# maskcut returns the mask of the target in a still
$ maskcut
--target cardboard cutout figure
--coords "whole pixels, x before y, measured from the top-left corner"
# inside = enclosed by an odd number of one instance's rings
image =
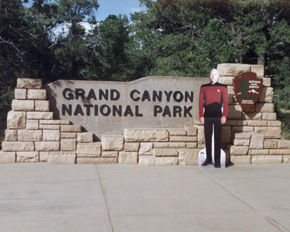
[[[221,167],[221,150],[220,146],[221,140],[221,125],[225,123],[228,112],[228,95],[227,86],[222,84],[218,83],[219,75],[218,71],[216,69],[212,69],[210,73],[210,78],[211,82],[207,84],[201,86],[200,90],[199,103],[199,114],[201,123],[204,124],[204,128],[206,147],[206,158],[202,165],[203,166],[214,164],[214,166],[218,168]],[[214,144],[214,148],[212,148],[212,141]],[[214,153],[214,159],[212,157]]]

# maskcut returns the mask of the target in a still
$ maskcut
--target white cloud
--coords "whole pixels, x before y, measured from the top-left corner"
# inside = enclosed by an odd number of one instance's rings
[[[58,38],[59,37],[66,37],[68,34],[70,26],[71,28],[71,23],[64,23],[59,25],[54,28],[53,29],[51,35],[51,39],[54,40]],[[88,22],[82,22],[79,24],[83,27],[84,27],[86,33],[89,34],[94,29],[96,25]]]

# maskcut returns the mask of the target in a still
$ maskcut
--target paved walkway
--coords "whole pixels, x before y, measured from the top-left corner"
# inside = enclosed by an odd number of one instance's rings
[[[40,164],[0,164],[0,232],[109,232],[192,232],[217,231],[228,232],[239,231],[272,232],[290,231],[290,165],[267,165],[233,166],[226,169],[200,169],[196,166],[178,167],[146,167],[115,165],[62,165]]]

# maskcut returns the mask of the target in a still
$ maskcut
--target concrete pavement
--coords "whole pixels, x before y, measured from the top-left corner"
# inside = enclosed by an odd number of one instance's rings
[[[164,232],[242,231],[272,232],[290,231],[290,165],[237,165],[224,169],[201,169],[195,166],[151,167],[144,167],[124,165],[54,165],[42,163],[36,164],[0,164],[0,232],[48,232],[52,231],[69,232]]]

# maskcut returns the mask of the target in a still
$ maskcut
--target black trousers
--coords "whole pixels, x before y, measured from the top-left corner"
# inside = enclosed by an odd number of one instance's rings
[[[214,129],[214,154],[215,154],[214,158],[214,162],[216,163],[220,163],[221,137],[221,118],[217,117],[212,118],[210,117],[205,117],[204,131],[205,135],[206,148],[207,160],[213,161],[212,160],[212,139],[213,127]]]

